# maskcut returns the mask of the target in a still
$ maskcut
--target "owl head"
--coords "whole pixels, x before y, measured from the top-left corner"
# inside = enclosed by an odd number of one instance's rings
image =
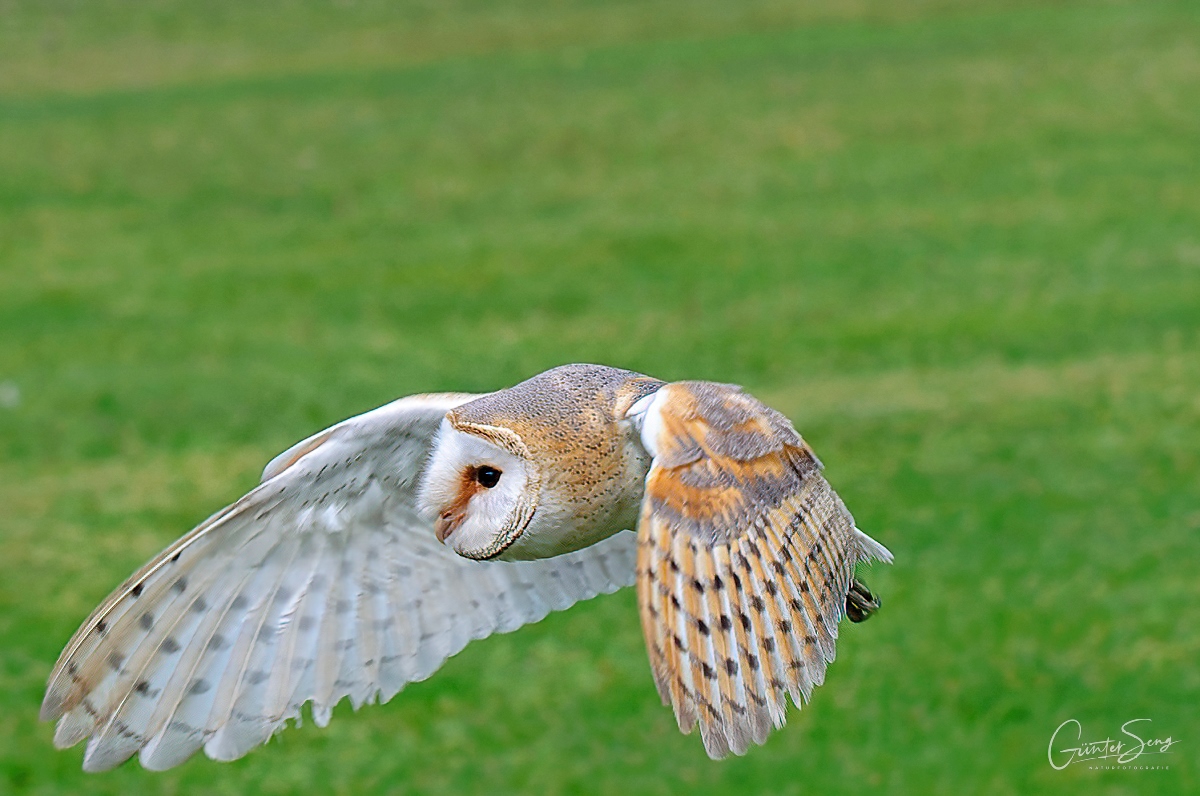
[[[449,417],[443,419],[436,435],[420,492],[421,509],[433,522],[437,538],[465,557],[480,559],[498,557],[523,535],[536,512],[539,501],[541,481],[539,469],[530,457],[528,449],[516,433],[503,427],[478,426],[455,421]]]
[[[438,538],[462,556],[477,559],[524,559],[555,555],[582,548],[635,523],[649,457],[626,426],[625,413],[637,399],[654,391],[663,383],[631,372],[589,365],[569,365],[547,371],[511,388],[478,398],[447,413],[436,435],[420,489],[420,507],[432,521]]]

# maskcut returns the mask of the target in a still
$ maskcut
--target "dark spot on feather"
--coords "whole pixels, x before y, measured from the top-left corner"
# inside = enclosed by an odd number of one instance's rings
[[[791,633],[792,629],[792,625],[790,621],[785,619],[786,620],[779,620],[778,627],[781,633],[785,635]]]
[[[143,591],[143,583],[138,583],[132,588],[130,593],[133,598],[139,598]]]
[[[671,572],[677,573],[680,571],[680,567],[673,557],[669,557],[667,560],[668,566]]]
[[[701,663],[703,673],[706,678],[711,680],[716,678],[716,672],[710,664],[706,662]]]
[[[759,661],[758,657],[752,654],[747,654],[747,663],[750,669],[755,671],[759,669]]]
[[[796,598],[792,598],[790,602],[793,611],[799,612],[803,611],[803,606],[801,602]]]
[[[713,587],[718,590],[722,590],[724,588],[724,584],[722,580],[719,575],[714,575],[712,583]]]
[[[315,617],[311,616],[303,616],[298,623],[298,628],[301,632],[305,632],[311,629],[316,623]]]
[[[139,618],[139,623],[142,628],[149,631],[153,626],[154,620],[153,615],[149,612],[144,612]]]
[[[249,673],[246,678],[247,682],[252,685],[258,685],[265,681],[269,678],[269,673],[262,670],[256,670]]]
[[[208,608],[208,604],[203,596],[198,596],[192,604],[191,606],[191,610],[198,613],[206,611]]]
[[[111,652],[107,658],[108,665],[115,671],[120,671],[124,660],[124,655],[118,652]]]
[[[803,661],[798,660],[794,660],[789,662],[789,668],[793,671],[799,671],[803,669],[805,665]]]
[[[704,584],[698,579],[693,579],[691,583],[692,587],[699,593],[703,593],[705,590]]]
[[[218,651],[223,649],[229,646],[227,639],[221,634],[217,633],[210,638],[207,644],[207,648],[211,650]]]
[[[742,582],[737,572],[732,572],[731,576],[736,590],[741,591],[743,587],[742,586]]]
[[[674,644],[679,651],[684,652],[686,651],[685,645],[680,637],[676,634],[672,633],[672,639]]]
[[[244,595],[240,594],[234,598],[230,605],[230,609],[234,611],[240,611],[245,609],[248,604],[248,600]]]
[[[778,585],[773,581],[767,581],[764,585],[766,590],[769,595],[774,596],[778,593]]]
[[[777,678],[773,677],[771,680],[771,687],[776,690],[781,691],[787,690],[786,685],[783,681]]]
[[[134,688],[135,692],[144,696],[149,694],[150,689],[150,685],[148,681],[143,679],[138,682]]]
[[[708,625],[701,618],[696,620],[697,627],[701,634],[706,636],[710,635],[711,631]]]
[[[169,654],[173,654],[179,651],[181,647],[174,637],[168,636],[162,641],[162,649]]]
[[[750,630],[752,625],[751,620],[747,614],[743,613],[739,613],[739,620],[744,630]]]
[[[772,560],[771,566],[775,571],[778,575],[783,575],[785,571],[785,566],[781,561],[777,560]]]
[[[816,637],[812,635],[806,635],[803,640],[805,645],[810,646],[815,645],[817,641]]]
[[[171,563],[176,563],[180,557],[182,551],[180,550],[175,553],[170,560]]]
[[[725,662],[725,666],[726,670],[729,675],[735,675],[738,669],[738,665],[737,661],[731,658],[727,658]]]
[[[673,606],[677,610],[681,610],[681,604],[677,596],[673,593],[670,593],[670,600]]]
[[[113,726],[122,737],[133,740],[144,741],[144,738],[130,729],[127,723],[114,719],[112,723]]]
[[[181,595],[187,588],[187,581],[186,577],[181,577],[172,584],[172,590]]]
[[[808,593],[810,590],[810,584],[806,580],[800,582],[799,587],[800,592]]]
[[[66,669],[68,673],[71,677],[75,677],[78,673],[78,668],[75,662],[72,661],[67,663]]]
[[[762,599],[756,595],[751,598],[751,605],[753,609],[757,612],[762,612],[764,609],[764,604]]]
[[[763,649],[769,653],[773,652],[775,648],[775,641],[773,637],[768,637],[763,640]]]
[[[207,680],[200,678],[195,678],[190,682],[188,689],[188,694],[193,695],[198,695],[207,692],[210,688],[210,684]]]
[[[726,615],[722,614],[719,619],[719,625],[723,631],[728,631],[732,627],[732,623],[730,618]]]
[[[172,732],[191,735],[196,733],[196,728],[180,720],[172,720],[168,726],[168,730]]]
[[[102,635],[106,632],[107,627],[106,623],[102,620],[95,625],[95,630],[98,634]]]
[[[817,614],[814,618],[814,622],[818,625],[824,626],[825,622],[824,618],[821,614]]]

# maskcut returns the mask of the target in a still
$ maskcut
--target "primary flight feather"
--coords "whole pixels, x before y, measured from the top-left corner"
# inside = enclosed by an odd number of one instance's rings
[[[389,699],[410,682],[422,680],[473,639],[511,630],[587,598],[635,583],[654,682],[685,733],[698,726],[710,757],[743,752],[785,721],[787,696],[798,706],[823,682],[843,615],[861,622],[879,602],[854,575],[858,562],[892,559],[887,549],[861,532],[822,474],[820,463],[786,418],[730,384],[669,382],[598,365],[566,365],[495,393],[418,395],[404,398],[319,432],[269,462],[258,487],[187,534],[135,573],[98,607],[69,641],[50,677],[40,716],[58,721],[54,742],[64,748],[86,739],[85,770],[106,770],[138,753],[144,767],[165,770],[202,749],[212,759],[233,760],[269,738],[310,701],[313,719],[323,727],[337,703],[348,696],[355,706]]]

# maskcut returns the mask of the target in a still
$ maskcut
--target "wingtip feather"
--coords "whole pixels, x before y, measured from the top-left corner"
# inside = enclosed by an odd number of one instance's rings
[[[883,545],[869,536],[860,529],[855,528],[855,536],[860,549],[860,561],[878,560],[888,564],[893,564],[893,554]]]

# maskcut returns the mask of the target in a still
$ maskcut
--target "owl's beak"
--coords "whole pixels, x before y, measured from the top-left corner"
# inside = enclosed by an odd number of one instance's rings
[[[436,536],[439,541],[444,543],[445,541],[463,521],[465,515],[460,513],[446,512],[439,516],[435,523],[434,527]]]

